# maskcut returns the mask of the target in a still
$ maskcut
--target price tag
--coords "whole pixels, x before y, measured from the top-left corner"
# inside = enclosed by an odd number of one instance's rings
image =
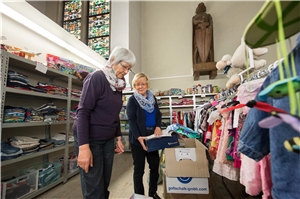
[[[46,74],[48,67],[44,65],[41,63],[37,62],[36,67],[35,69],[45,74]]]
[[[205,94],[201,94],[202,99],[203,98],[207,96]]]

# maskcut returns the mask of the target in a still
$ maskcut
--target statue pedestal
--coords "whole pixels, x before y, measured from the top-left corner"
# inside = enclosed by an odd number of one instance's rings
[[[199,77],[202,75],[209,75],[209,79],[214,79],[217,75],[217,73],[216,62],[207,62],[205,63],[201,63],[193,64],[193,72],[194,80],[199,80]]]

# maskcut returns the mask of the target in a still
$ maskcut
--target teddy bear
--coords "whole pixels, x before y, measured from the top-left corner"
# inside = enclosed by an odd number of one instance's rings
[[[257,70],[265,66],[266,64],[266,60],[262,59],[259,60],[256,58],[266,54],[268,51],[268,49],[266,48],[260,48],[250,49],[245,43],[243,37],[241,40],[241,43],[237,48],[232,56],[231,61],[232,67],[237,68],[246,69],[247,66],[246,61],[246,51],[251,52],[252,50],[252,54],[254,63],[254,70]],[[249,60],[249,57],[248,58]]]
[[[232,87],[240,82],[240,78],[238,74],[243,71],[242,69],[238,68],[234,68],[230,65],[232,65],[231,60],[232,56],[228,54],[227,54],[223,56],[221,60],[216,63],[216,68],[219,70],[224,70],[224,74],[229,78],[228,82],[226,84],[226,88],[232,88]]]
[[[260,48],[252,49],[248,48],[242,39],[241,43],[235,51],[233,55],[227,54],[223,56],[221,60],[216,63],[216,68],[219,70],[224,70],[224,73],[229,79],[226,84],[226,88],[231,88],[240,83],[247,77],[247,73],[246,72],[242,73],[244,71],[246,71],[247,67],[247,60],[249,60],[249,57],[245,57],[248,56],[245,51],[252,53],[253,59],[253,65],[251,69],[249,71],[250,73],[263,67],[266,65],[266,60],[262,59],[257,59],[256,57],[262,56],[268,52],[268,48]]]

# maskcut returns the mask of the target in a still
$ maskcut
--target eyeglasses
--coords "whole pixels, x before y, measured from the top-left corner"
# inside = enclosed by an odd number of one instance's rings
[[[121,63],[123,62],[119,62],[119,63],[123,68],[124,70],[132,73],[135,75],[135,74],[129,66],[126,66]]]
[[[141,86],[144,87],[148,84],[146,83],[140,83],[136,84],[136,88],[137,87]]]

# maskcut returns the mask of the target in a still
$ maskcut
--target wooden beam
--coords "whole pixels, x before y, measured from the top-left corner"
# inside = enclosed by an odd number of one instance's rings
[[[214,79],[217,75],[217,70],[213,70],[211,71],[210,71],[209,75],[209,79]]]
[[[205,62],[207,63],[203,63],[193,64],[193,67],[194,71],[201,72],[205,71],[209,71],[216,70],[216,62]]]

